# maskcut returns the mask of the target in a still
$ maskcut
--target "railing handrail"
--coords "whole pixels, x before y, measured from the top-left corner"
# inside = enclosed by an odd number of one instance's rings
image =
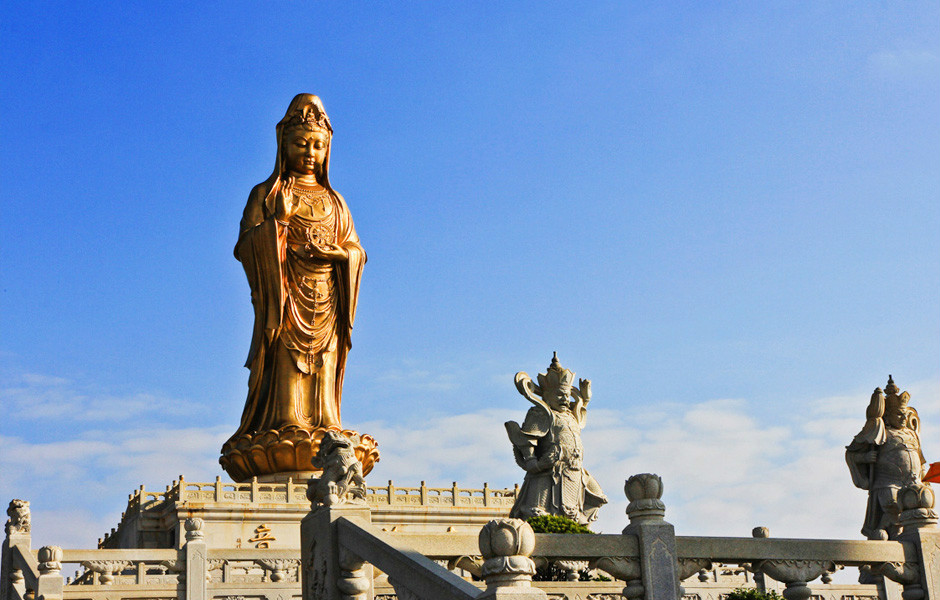
[[[361,519],[353,517],[340,517],[336,523],[340,545],[386,573],[391,581],[396,581],[396,574],[401,573],[401,583],[406,583],[409,589],[419,588],[422,592],[419,596],[423,598],[449,598],[453,600],[474,600],[480,593],[480,589],[429,559],[417,550],[406,545]]]
[[[173,549],[151,549],[63,549],[62,563],[79,563],[94,560],[120,560],[136,562],[151,562],[176,559],[182,555],[183,550]]]
[[[907,542],[892,541],[778,538],[711,537],[676,536],[677,553],[680,558],[697,558],[732,563],[766,560],[788,560],[792,559],[820,561],[825,560],[848,566],[856,566],[884,562],[917,562],[917,552],[913,545]]]

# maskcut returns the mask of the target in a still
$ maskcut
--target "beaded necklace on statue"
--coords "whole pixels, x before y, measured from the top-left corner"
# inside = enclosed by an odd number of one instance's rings
[[[324,187],[311,188],[307,188],[295,183],[292,189],[292,193],[297,196],[300,200],[311,208],[319,207],[320,211],[325,212],[326,208],[325,202],[328,197],[328,192]]]

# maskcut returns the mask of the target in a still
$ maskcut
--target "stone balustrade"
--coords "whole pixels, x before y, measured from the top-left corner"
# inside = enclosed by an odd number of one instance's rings
[[[185,544],[179,549],[127,549],[62,550],[51,545],[32,552],[28,529],[8,530],[3,549],[0,600],[133,600],[156,599],[203,600],[289,600],[303,594],[306,600],[406,600],[511,596],[518,600],[607,600],[716,600],[739,584],[780,591],[787,600],[940,600],[940,530],[929,520],[908,527],[899,541],[789,539],[769,537],[769,531],[758,527],[753,538],[676,536],[664,516],[661,481],[649,474],[627,483],[629,523],[622,534],[568,535],[530,533],[526,524],[509,518],[491,521],[479,536],[462,532],[432,533],[385,531],[371,522],[373,502],[315,508],[301,521],[301,550],[292,549],[207,548],[201,518],[186,519]],[[830,575],[841,567],[862,567],[883,580],[880,584],[854,585],[831,583]],[[531,581],[535,564],[554,564],[573,575],[565,581]],[[433,495],[442,489],[413,488],[401,495],[390,485],[388,497]],[[79,566],[76,576],[63,579],[63,565]],[[214,488],[191,489],[180,481],[182,493],[216,492]],[[578,582],[579,575],[591,573],[596,579]],[[723,579],[723,572],[739,575],[739,579]],[[597,580],[606,574],[610,581]]]

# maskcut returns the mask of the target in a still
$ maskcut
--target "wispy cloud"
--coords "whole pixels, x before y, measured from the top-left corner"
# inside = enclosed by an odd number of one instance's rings
[[[591,409],[585,434],[586,464],[610,499],[594,528],[607,532],[618,532],[627,522],[622,484],[630,474],[653,471],[664,477],[667,517],[682,535],[748,535],[755,525],[769,526],[774,536],[856,538],[864,515],[865,492],[853,488],[843,459],[844,447],[863,424],[868,392],[854,391],[848,395],[796,398],[792,411],[770,420],[756,416],[753,404],[743,399],[717,399],[686,404],[637,406],[630,413],[601,408]],[[204,428],[138,427],[83,430],[61,439],[37,441],[17,436],[0,436],[0,498],[24,497],[33,503],[37,542],[90,546],[107,526],[115,524],[127,494],[141,483],[161,487],[182,473],[190,480],[212,480],[220,471],[217,462],[219,448],[231,431],[226,427]],[[348,424],[379,439],[382,460],[369,477],[369,485],[381,485],[390,478],[400,485],[451,485],[509,487],[522,481],[523,472],[515,465],[503,422],[523,419],[526,407],[522,403],[510,409],[488,409],[444,416],[403,414],[401,419]],[[940,460],[940,382],[928,381],[907,386],[924,421],[924,450],[929,460]]]
[[[402,390],[412,391],[441,392],[451,391],[459,387],[456,377],[450,373],[437,373],[424,369],[407,367],[405,368],[390,368],[379,373],[375,378],[378,384],[393,386]]]
[[[868,64],[869,71],[876,77],[896,81],[900,80],[919,79],[926,77],[936,79],[940,73],[940,56],[933,52],[926,50],[903,49],[905,50],[885,50],[869,55]]]
[[[175,417],[193,413],[196,409],[190,404],[158,394],[139,392],[123,396],[102,393],[69,379],[26,372],[6,381],[4,386],[0,388],[0,401],[8,418],[27,421],[40,420],[103,422],[127,421],[145,416],[149,422],[166,417]]]

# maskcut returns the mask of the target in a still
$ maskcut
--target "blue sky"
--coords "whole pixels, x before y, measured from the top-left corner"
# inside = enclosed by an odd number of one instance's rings
[[[856,537],[865,499],[850,484],[838,453],[862,422],[867,397],[892,372],[924,416],[927,459],[940,460],[940,42],[938,3],[591,3],[233,3],[190,7],[135,3],[10,2],[0,12],[0,173],[4,181],[0,219],[0,455],[0,501],[26,496],[48,525],[35,526],[87,545],[115,522],[128,492],[139,483],[160,488],[179,472],[191,479],[214,479],[218,447],[235,429],[245,397],[251,314],[247,283],[232,251],[246,194],[274,166],[274,126],[295,93],[320,94],[335,128],[330,179],[348,201],[368,258],[342,403],[344,425],[376,432],[384,458],[370,480],[510,485],[518,479],[501,421],[522,416],[528,405],[511,386],[514,372],[544,370],[556,349],[563,364],[595,382],[587,463],[613,500],[632,471],[662,471],[675,520],[690,533],[713,531],[716,516],[741,511],[742,527],[804,511],[819,518],[793,525],[795,533],[825,525],[828,534]],[[832,490],[829,509],[805,511],[791,481],[813,481],[803,502],[818,502],[819,485]],[[756,494],[781,502],[763,509],[737,506],[734,499]],[[611,506],[607,531],[622,527],[622,510]],[[419,449],[430,446],[449,461],[438,465]],[[687,457],[683,468],[662,459],[661,453]],[[704,496],[721,500],[710,514],[702,508]],[[456,438],[440,433],[450,426],[470,432]],[[739,477],[716,484],[716,470]],[[68,499],[63,488],[87,490]]]

